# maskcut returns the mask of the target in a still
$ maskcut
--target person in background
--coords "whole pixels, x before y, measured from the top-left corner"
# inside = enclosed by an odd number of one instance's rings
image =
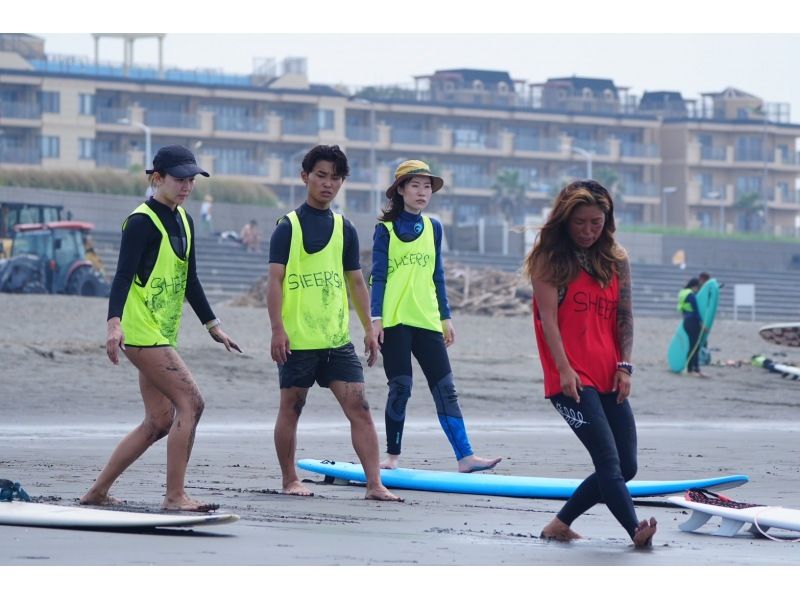
[[[207,193],[204,198],[200,208],[200,215],[201,225],[205,234],[211,237],[214,233],[214,230],[212,213],[213,203],[214,200],[212,195]]]
[[[376,226],[373,241],[372,290],[372,325],[380,345],[389,389],[385,412],[387,454],[380,467],[395,470],[399,462],[407,403],[411,396],[412,382],[412,353],[421,367],[434,400],[439,421],[455,454],[458,472],[467,473],[493,468],[501,461],[500,457],[489,459],[476,456],[472,450],[460,408],[447,349],[456,340],[447,298],[441,252],[442,226],[439,222],[421,213],[430,203],[433,194],[443,186],[442,178],[432,174],[428,165],[420,160],[407,160],[397,166],[394,183],[385,191],[389,202]]]
[[[261,235],[258,227],[258,223],[255,219],[251,219],[242,229],[240,233],[240,239],[244,247],[247,252],[255,252],[259,251],[261,242]]]
[[[612,198],[607,189],[593,179],[569,183],[555,198],[553,208],[524,264],[534,289],[533,308],[534,329],[544,377],[544,393],[590,454],[595,471],[583,481],[541,534],[542,538],[565,541],[581,538],[571,527],[574,520],[598,503],[603,502],[626,531],[637,548],[651,547],[657,524],[654,518],[639,521],[626,482],[635,476],[637,469],[637,437],[635,421],[629,398],[631,392],[633,335],[632,285],[628,254],[614,237],[615,227]]]
[[[166,492],[163,502],[163,509],[202,512],[216,509],[219,505],[191,499],[185,492],[185,474],[195,439],[195,431],[204,409],[204,399],[188,368],[176,350],[185,298],[214,341],[223,344],[228,351],[242,351],[222,329],[220,321],[212,311],[196,273],[196,266],[193,221],[183,207],[193,189],[196,175],[210,176],[197,163],[191,151],[179,144],[161,147],[153,159],[153,170],[147,170],[154,195],[136,208],[124,221],[118,264],[109,299],[106,349],[109,360],[118,365],[120,350],[137,369],[145,413],[143,421],[120,442],[90,489],[79,501],[86,505],[115,505],[123,502],[109,495],[110,488],[117,478],[153,444],[167,436]]]
[[[696,299],[696,295],[701,286],[698,278],[692,278],[678,294],[677,310],[683,315],[683,326],[689,338],[689,351],[687,365],[687,372],[691,375],[702,378],[708,377],[699,369],[699,359],[700,351],[699,340],[703,330],[703,322]]]

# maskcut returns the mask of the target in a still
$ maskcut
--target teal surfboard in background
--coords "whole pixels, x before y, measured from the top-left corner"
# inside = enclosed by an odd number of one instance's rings
[[[709,279],[697,293],[696,298],[701,318],[704,324],[704,329],[700,336],[697,347],[690,347],[689,338],[683,327],[682,318],[679,323],[667,350],[667,358],[670,370],[679,373],[684,370],[693,351],[699,351],[706,341],[714,322],[717,310],[719,295],[719,285],[716,279]]]

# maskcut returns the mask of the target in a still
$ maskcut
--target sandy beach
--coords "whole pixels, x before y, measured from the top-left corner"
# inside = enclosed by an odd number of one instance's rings
[[[681,532],[677,526],[689,515],[654,498],[637,502],[638,514],[659,519],[653,551],[632,551],[627,536],[603,505],[595,507],[574,524],[585,539],[568,545],[539,540],[539,531],[561,507],[561,501],[402,491],[403,505],[363,501],[363,486],[322,485],[322,475],[303,475],[317,496],[305,498],[283,496],[271,434],[278,403],[277,369],[269,358],[267,310],[218,304],[214,307],[227,332],[244,348],[244,356],[226,354],[187,309],[179,347],[207,401],[187,476],[191,495],[223,504],[223,510],[241,515],[239,523],[207,530],[125,534],[0,526],[0,565],[795,565],[800,562],[800,543],[776,542],[743,534],[733,539]],[[637,365],[631,401],[637,418],[639,437],[639,479],[665,480],[735,474],[750,475],[749,484],[723,492],[737,500],[800,508],[800,384],[747,364],[757,352],[785,361],[800,361],[800,350],[768,345],[757,336],[758,322],[717,321],[710,342],[714,362],[743,361],[742,367],[707,366],[704,381],[667,372],[664,352],[677,324],[676,320],[637,318],[634,357]],[[122,436],[139,422],[142,411],[135,369],[125,359],[117,368],[106,359],[104,347],[106,303],[103,299],[0,294],[2,383],[0,389],[0,477],[19,481],[32,496],[71,506],[89,486]],[[530,317],[494,318],[455,314],[456,344],[450,349],[455,378],[472,443],[478,454],[505,458],[491,475],[504,474],[583,478],[592,470],[587,453],[542,394],[542,380]],[[346,421],[329,391],[314,388],[300,423],[297,457],[355,461]],[[432,401],[418,369],[404,440],[402,466],[453,471],[456,462],[437,421]],[[157,508],[163,496],[165,443],[158,443],[118,481],[112,492],[133,506]],[[380,364],[366,371],[367,393],[383,448],[384,375]],[[352,317],[353,337],[361,339],[357,319]],[[788,540],[799,537],[775,532]]]

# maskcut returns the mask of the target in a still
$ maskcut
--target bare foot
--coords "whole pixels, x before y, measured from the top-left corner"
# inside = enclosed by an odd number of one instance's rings
[[[708,378],[709,376],[699,371],[694,371],[696,372],[690,372],[690,375],[700,378]]]
[[[649,522],[646,520],[642,520],[637,527],[636,533],[634,534],[633,541],[636,548],[648,548],[652,546],[652,539],[656,531],[657,522],[655,518],[651,518]]]
[[[566,542],[574,540],[582,539],[582,537],[571,529],[568,525],[561,521],[556,517],[543,529],[540,535],[540,538],[550,540],[554,540]]]
[[[165,499],[162,505],[162,509],[166,511],[181,511],[200,512],[204,513],[219,509],[220,505],[215,503],[206,503],[189,498],[185,493],[183,496],[176,499]]]
[[[399,455],[387,454],[385,459],[380,464],[380,469],[388,469],[393,470],[398,468],[399,460]]]
[[[106,494],[97,494],[89,491],[80,499],[79,504],[83,505],[102,506],[120,506],[126,503],[125,501],[110,496]]]
[[[282,493],[288,495],[309,497],[314,496],[314,493],[308,489],[300,482],[296,480],[287,484],[283,486]]]
[[[458,471],[461,473],[470,473],[494,468],[503,459],[500,457],[489,459],[482,458],[474,455],[471,455],[458,460]]]
[[[404,499],[392,494],[388,489],[381,485],[382,486],[372,489],[368,489],[364,499],[366,500],[387,501],[404,502]]]

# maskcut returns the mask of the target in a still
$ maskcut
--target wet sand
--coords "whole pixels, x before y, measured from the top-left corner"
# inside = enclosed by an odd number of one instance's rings
[[[191,311],[186,312],[179,346],[207,401],[188,472],[188,488],[193,497],[220,503],[243,518],[233,525],[190,532],[112,533],[0,526],[0,564],[5,565],[641,565],[794,565],[800,562],[800,543],[780,543],[744,535],[728,538],[681,532],[677,525],[689,515],[654,498],[637,502],[638,515],[658,518],[659,528],[653,551],[632,551],[627,536],[602,504],[578,519],[574,528],[586,538],[568,545],[538,539],[539,532],[560,508],[562,501],[506,498],[397,490],[407,502],[392,504],[363,501],[364,487],[325,485],[318,474],[302,475],[317,495],[310,499],[280,495],[280,475],[271,436],[278,402],[277,370],[269,358],[267,310],[215,305],[226,331],[245,349],[245,356],[231,355],[212,342]],[[0,477],[19,481],[31,495],[71,506],[89,486],[122,436],[139,422],[142,411],[135,369],[124,359],[117,368],[108,362],[104,351],[105,299],[0,295],[2,380],[0,405]],[[800,361],[800,350],[767,345],[755,334],[760,323],[717,321],[710,342],[714,361],[744,360],[743,367],[707,366],[707,381],[667,372],[664,353],[677,321],[638,318],[634,358],[637,365],[632,400],[639,431],[639,479],[681,479],[741,473],[751,476],[748,485],[722,492],[738,500],[800,508],[800,384],[745,364],[755,352],[789,361]],[[582,478],[592,471],[587,453],[542,395],[542,380],[530,318],[497,319],[455,314],[457,342],[450,350],[455,378],[473,447],[479,455],[504,457],[495,474]],[[297,457],[355,461],[346,421],[330,392],[314,388],[300,423]],[[422,374],[417,369],[404,442],[403,466],[454,471],[456,462],[440,429]],[[163,495],[165,448],[163,440],[127,471],[111,491],[136,507],[159,507]],[[367,391],[382,447],[385,377],[380,364],[367,371]],[[362,338],[353,316],[354,339]]]

